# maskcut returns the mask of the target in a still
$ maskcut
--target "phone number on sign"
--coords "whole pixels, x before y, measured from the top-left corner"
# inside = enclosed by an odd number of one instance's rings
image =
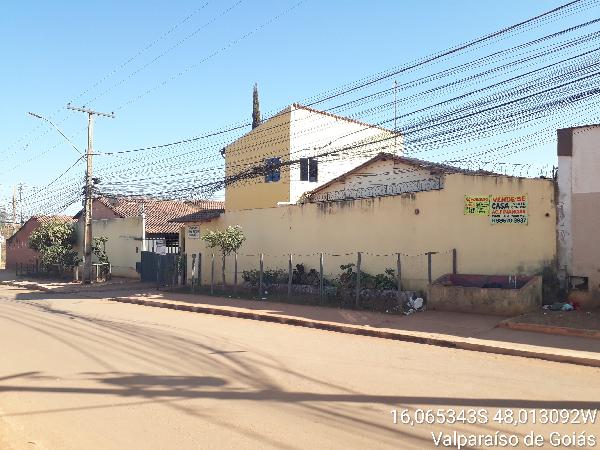
[[[531,424],[596,424],[598,409],[500,409],[491,415],[486,409],[479,409],[417,409],[413,410],[405,409],[395,409],[391,410],[392,419],[394,424],[401,424],[413,426],[423,424],[486,424],[491,421],[500,424],[516,425]]]

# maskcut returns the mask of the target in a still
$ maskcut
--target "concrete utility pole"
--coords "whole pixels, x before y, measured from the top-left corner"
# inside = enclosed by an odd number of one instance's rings
[[[394,80],[394,152],[396,152],[397,140],[397,82],[398,81]]]
[[[13,234],[16,230],[16,210],[17,212],[16,205],[16,186],[13,186],[12,208],[12,218]]]
[[[20,220],[21,226],[23,223],[23,212],[22,197],[23,187],[23,183],[19,183],[18,187],[19,199]]]
[[[85,175],[84,224],[83,279],[84,283],[88,284],[91,282],[92,268],[92,216],[93,184],[92,175],[93,123],[93,115],[115,118],[114,112],[108,113],[104,113],[91,110],[84,107],[81,108],[72,106],[70,103],[66,105],[68,109],[88,114],[88,145],[86,153],[86,171]]]

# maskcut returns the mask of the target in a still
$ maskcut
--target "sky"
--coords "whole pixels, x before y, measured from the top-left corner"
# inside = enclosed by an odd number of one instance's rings
[[[97,118],[94,133],[94,148],[99,151],[113,151],[154,145],[187,138],[251,120],[252,84],[258,83],[263,116],[273,113],[294,102],[301,102],[321,93],[508,26],[564,3],[551,0],[505,0],[501,2],[474,0],[397,0],[393,1],[291,0],[265,1],[233,0],[211,1],[108,1],[98,2],[62,1],[34,1],[4,2],[0,16],[0,52],[4,58],[0,75],[0,202],[7,203],[16,184],[23,182],[25,195],[35,195],[35,188],[52,180],[75,162],[79,155],[60,134],[47,123],[26,114],[30,111],[51,119],[82,152],[86,147],[86,115],[65,109],[67,102],[105,112],[115,112],[115,118]],[[537,162],[551,164],[555,161],[553,147],[546,145],[531,157]],[[119,166],[119,157],[112,157],[110,164]],[[72,170],[84,174],[82,163]],[[598,14],[597,8],[586,13],[591,17]]]

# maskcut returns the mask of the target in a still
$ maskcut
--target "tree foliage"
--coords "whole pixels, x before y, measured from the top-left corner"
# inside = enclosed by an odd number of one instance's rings
[[[223,256],[225,256],[237,252],[245,240],[246,239],[240,226],[229,226],[223,230],[213,230],[209,231],[200,238],[205,241],[210,248],[219,248]]]
[[[48,268],[52,266],[59,266],[60,269],[67,267],[67,268],[76,266],[81,261],[74,247],[76,240],[75,230],[73,224],[59,221],[51,221],[40,226],[31,234],[28,243],[29,247],[36,251],[40,254],[41,263]]]
[[[210,248],[219,248],[222,256],[222,281],[224,286],[226,284],[225,275],[225,257],[230,254],[237,252],[245,240],[246,239],[240,226],[229,226],[223,230],[213,230],[209,231],[200,238],[207,243]]]

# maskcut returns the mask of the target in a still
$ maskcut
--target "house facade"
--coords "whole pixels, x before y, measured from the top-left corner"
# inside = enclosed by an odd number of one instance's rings
[[[175,253],[179,252],[179,236],[180,226],[170,221],[171,219],[203,210],[210,210],[223,207],[223,202],[207,200],[182,201],[176,200],[161,200],[146,198],[114,197],[97,197],[93,201],[92,237],[107,237],[106,252],[112,267],[112,275],[122,277],[135,278],[139,276],[136,265],[141,261],[141,251],[155,251],[158,241],[164,242],[168,252]],[[83,210],[74,217],[78,220],[76,228],[78,237],[78,249],[81,256],[83,252]]]
[[[340,265],[355,262],[358,253],[362,253],[362,270],[372,274],[382,273],[389,268],[396,268],[397,260],[401,260],[403,284],[405,288],[425,291],[430,275],[433,279],[452,271],[455,249],[459,273],[490,275],[538,274],[556,265],[556,217],[554,180],[513,177],[487,172],[476,172],[387,153],[377,155],[300,196],[298,204],[285,204],[230,210],[225,207],[224,213],[197,215],[179,220],[185,224],[182,234],[188,258],[193,253],[203,253],[205,261],[213,253],[198,236],[211,229],[223,228],[230,225],[240,225],[247,238],[238,256],[239,271],[259,268],[259,255],[263,254],[265,268],[287,269],[289,254],[293,254],[295,263],[302,263],[311,268],[318,268],[322,252],[325,274],[333,278],[340,273]],[[203,282],[209,282],[210,270],[202,270]],[[428,257],[433,261],[428,275]],[[226,263],[233,268],[233,256]]]
[[[223,149],[227,184],[225,192],[225,210],[233,210],[276,207],[278,203],[296,203],[303,194],[324,184],[368,160],[374,155],[382,151],[402,155],[402,137],[398,133],[375,126],[300,105],[293,104]]]
[[[568,289],[570,298],[592,307],[600,307],[600,240],[597,235],[600,230],[600,159],[600,125],[590,125],[557,130],[558,178],[558,205],[557,238],[559,275],[564,288]]]
[[[29,266],[34,267],[39,263],[39,253],[28,247],[29,238],[34,231],[38,229],[41,225],[55,221],[67,223],[73,223],[74,219],[70,216],[32,216],[10,237],[6,241],[6,269],[15,270],[21,266],[25,267]]]

